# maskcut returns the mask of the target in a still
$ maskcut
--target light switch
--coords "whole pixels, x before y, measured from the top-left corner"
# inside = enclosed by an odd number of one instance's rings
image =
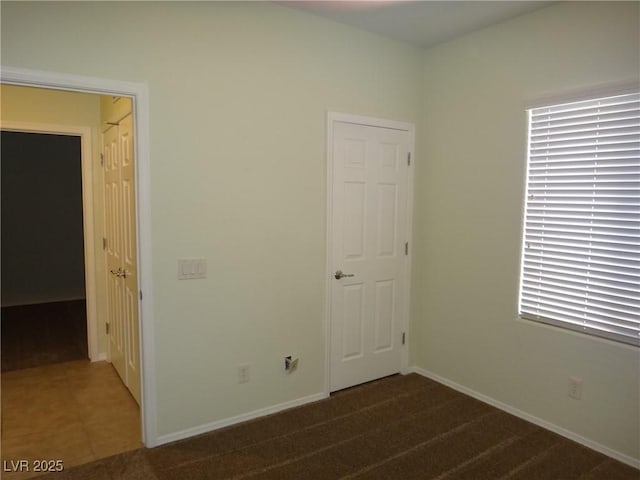
[[[202,258],[197,258],[195,259],[178,259],[178,279],[182,280],[187,279],[201,279],[206,278],[206,259]]]
[[[198,275],[203,276],[206,274],[205,262],[203,259],[202,261],[198,261],[196,264],[196,272],[194,272]]]
[[[190,262],[185,260],[182,260],[180,265],[180,269],[182,277],[186,277],[190,276],[190,269],[189,271],[190,266]]]

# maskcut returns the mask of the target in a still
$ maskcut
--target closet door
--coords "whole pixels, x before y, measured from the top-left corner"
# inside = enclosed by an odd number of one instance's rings
[[[103,138],[105,193],[106,241],[108,325],[110,359],[114,367],[134,398],[139,404],[141,391],[138,310],[138,282],[137,259],[135,169],[132,114],[129,114],[105,132]]]
[[[122,281],[122,230],[120,164],[121,163],[118,133],[118,128],[114,125],[103,134],[103,151],[104,169],[106,258],[107,276],[106,280],[107,298],[107,328],[109,347],[109,359],[125,384],[127,384],[125,353],[125,332],[123,314],[124,307]]]
[[[123,311],[125,334],[125,353],[127,376],[127,385],[137,402],[140,403],[140,357],[139,346],[137,257],[135,183],[135,174],[132,114],[120,121],[119,128],[119,143],[121,155],[120,177],[121,181],[122,198],[122,234],[123,244],[122,255]]]

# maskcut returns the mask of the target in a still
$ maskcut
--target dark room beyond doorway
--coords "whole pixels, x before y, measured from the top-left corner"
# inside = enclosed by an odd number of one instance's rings
[[[82,197],[81,137],[73,136],[2,131],[1,146],[2,237],[1,242],[2,282],[2,371],[12,370],[78,359],[87,359],[87,352]]]

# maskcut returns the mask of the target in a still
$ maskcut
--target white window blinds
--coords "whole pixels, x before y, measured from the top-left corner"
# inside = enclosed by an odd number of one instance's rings
[[[540,321],[640,346],[640,93],[634,93],[533,109],[529,110],[528,172],[520,298],[520,315],[524,318]]]

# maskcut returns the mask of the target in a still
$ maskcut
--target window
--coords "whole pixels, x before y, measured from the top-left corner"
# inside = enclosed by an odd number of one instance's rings
[[[528,167],[519,309],[521,317],[640,346],[640,93],[634,93],[529,109]]]

